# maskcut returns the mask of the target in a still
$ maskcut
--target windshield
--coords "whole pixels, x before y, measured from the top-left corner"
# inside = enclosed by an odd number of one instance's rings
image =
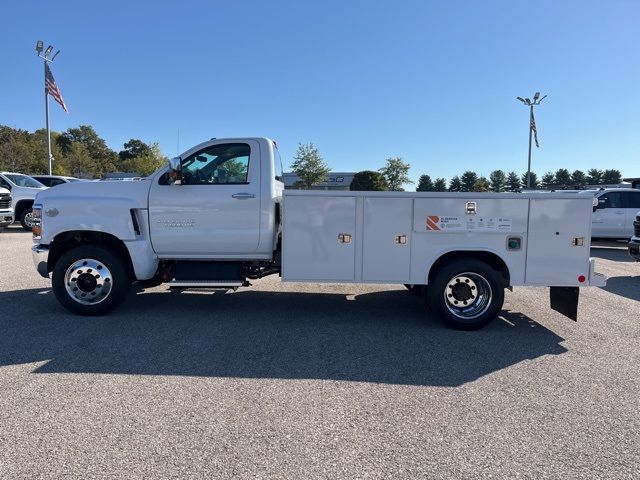
[[[22,187],[35,188],[40,188],[45,186],[36,180],[28,176],[20,174],[5,174],[6,177],[13,183],[18,186]]]

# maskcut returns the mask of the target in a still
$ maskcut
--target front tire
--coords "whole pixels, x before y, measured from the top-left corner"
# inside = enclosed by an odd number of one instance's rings
[[[473,259],[455,261],[439,270],[435,275],[428,289],[427,297],[429,305],[442,319],[448,325],[456,329],[465,330],[477,330],[487,325],[497,317],[504,303],[504,289],[500,274],[484,262]]]
[[[32,209],[33,208],[29,207],[22,211],[22,212],[20,216],[20,222],[23,229],[27,231],[32,231],[33,225],[33,218]]]
[[[111,251],[101,247],[90,245],[83,245],[74,248],[63,255],[55,265],[52,274],[52,284],[54,293],[59,302],[68,310],[73,313],[85,316],[92,316],[103,315],[115,308],[125,299],[131,284],[131,280],[127,272],[126,266]]]

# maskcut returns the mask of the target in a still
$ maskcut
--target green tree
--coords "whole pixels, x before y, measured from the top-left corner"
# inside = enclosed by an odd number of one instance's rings
[[[535,172],[530,172],[530,187],[531,189],[535,189],[539,188],[540,184],[540,183]],[[527,188],[527,172],[526,172],[521,176],[521,180],[522,188]]]
[[[4,126],[0,126],[0,169],[17,172],[23,172],[36,173],[31,171],[31,165],[33,161],[34,154],[31,142],[31,137],[28,131],[16,129]]]
[[[394,157],[392,158],[387,158],[385,166],[379,170],[385,178],[391,191],[404,191],[403,185],[415,183],[409,179],[408,173],[410,169],[410,164],[405,163],[400,157]]]
[[[294,161],[291,166],[291,170],[299,177],[299,184],[302,188],[309,189],[315,184],[324,181],[329,173],[330,169],[323,160],[318,150],[313,143],[304,144],[299,143],[298,148],[294,157]]]
[[[460,176],[455,176],[451,179],[448,190],[451,192],[460,192],[462,189],[462,183],[459,177]]]
[[[517,173],[512,171],[508,173],[507,180],[507,190],[511,192],[519,192],[521,188],[520,178],[518,174]]]
[[[418,184],[416,191],[419,192],[427,192],[434,191],[434,185],[432,180],[430,176],[426,174],[420,176]]]
[[[152,154],[150,146],[140,140],[136,139],[130,139],[128,142],[124,143],[124,150],[120,151],[118,155],[121,161],[123,161],[138,157],[144,157],[148,156]]]
[[[579,170],[575,170],[571,175],[571,181],[573,185],[577,188],[583,188],[586,184],[586,177],[584,173],[583,172]]]
[[[80,142],[72,142],[68,147],[67,152],[62,161],[60,162],[63,167],[64,173],[77,177],[89,177],[93,176],[96,169],[96,161],[92,158],[86,145]]]
[[[565,188],[571,184],[571,175],[567,169],[562,168],[555,171],[555,176],[556,184],[561,188]]]
[[[38,129],[31,134],[31,142],[34,154],[32,158],[31,168],[28,171],[33,174],[39,173],[44,174],[48,174],[47,143],[47,134],[46,129]],[[57,144],[57,140],[60,135],[59,132],[51,131],[51,146],[53,159],[52,164],[52,169],[55,174],[68,174],[61,164],[64,164],[64,156],[61,150]]]
[[[447,183],[445,178],[437,178],[434,183],[434,186],[433,191],[439,192],[443,192],[447,191]]]
[[[615,169],[608,169],[604,170],[602,178],[602,184],[609,185],[615,185],[621,183],[622,179],[621,172]]]
[[[473,186],[472,191],[477,192],[487,192],[490,190],[490,186],[489,182],[486,177],[482,176],[481,176],[479,177],[478,177]]]
[[[593,168],[588,170],[586,180],[589,185],[598,185],[602,184],[603,171],[595,168]]]
[[[461,184],[461,191],[466,192],[473,191],[474,186],[478,178],[477,174],[472,171],[465,171],[460,178]]]
[[[544,188],[548,189],[553,187],[555,183],[555,177],[553,173],[554,172],[547,172],[542,176],[541,183],[542,188]]]
[[[365,170],[355,174],[350,185],[350,191],[385,191],[389,188],[384,177],[380,172]]]
[[[504,192],[507,186],[507,181],[505,172],[501,170],[495,170],[490,173],[489,181],[490,179],[490,187],[492,191],[497,192]]]
[[[117,154],[107,146],[105,140],[98,136],[92,126],[86,125],[81,125],[76,128],[70,128],[59,136],[56,142],[64,155],[68,154],[73,142],[78,142],[84,144],[90,156],[95,162],[95,171],[92,173],[96,176],[101,176],[104,172],[115,171],[119,170],[119,160]]]
[[[141,149],[138,156],[128,158],[121,162],[121,166],[124,171],[138,173],[143,176],[148,176],[159,168],[167,163],[168,159],[160,150],[158,143],[153,143],[145,149]],[[245,164],[240,161],[233,163],[233,161],[228,161],[224,164],[228,172],[229,177],[236,177],[244,175],[245,169]]]

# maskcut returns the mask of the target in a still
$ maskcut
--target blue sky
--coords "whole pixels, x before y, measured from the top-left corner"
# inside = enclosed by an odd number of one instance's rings
[[[469,168],[487,176],[492,169],[526,171],[528,113],[515,96],[530,96],[537,90],[549,96],[536,112],[541,149],[534,149],[533,170],[540,174],[557,169],[619,168],[625,176],[640,176],[640,131],[638,88],[640,84],[640,2],[632,0],[588,1],[346,1],[305,2],[301,1],[65,2],[50,4],[25,0],[5,3],[0,24],[0,124],[33,130],[44,126],[42,65],[33,48],[38,37],[62,50],[52,69],[70,111],[69,116],[52,103],[51,129],[59,131],[82,124],[91,124],[115,151],[130,137],[159,142],[164,154],[176,155],[179,130],[181,151],[211,137],[240,136],[268,136],[277,140],[287,168],[299,142],[314,142],[333,171],[352,171],[381,168],[386,157],[399,156],[412,165],[411,175],[415,180],[422,173],[449,178]]]

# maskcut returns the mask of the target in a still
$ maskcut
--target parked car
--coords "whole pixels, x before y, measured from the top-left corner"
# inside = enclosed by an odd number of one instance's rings
[[[640,189],[624,188],[604,188],[599,190],[591,190],[580,192],[586,194],[593,194],[597,200],[597,205],[595,203],[592,218],[592,238],[624,239],[627,240],[633,236],[634,232],[634,222],[637,213],[640,208]]]
[[[11,203],[11,192],[4,188],[0,188],[0,232],[2,232],[6,226],[8,226],[12,224],[14,220],[14,215]]]
[[[15,220],[19,220],[23,228],[28,231],[32,230],[33,223],[32,216],[32,207],[37,193],[48,188],[38,181],[24,174],[8,172],[0,172],[0,187],[10,190]]]
[[[640,210],[636,215],[635,219],[633,223],[634,229],[634,236],[630,239],[628,247],[629,249],[629,254],[638,261],[640,261]]]
[[[47,187],[51,187],[65,183],[70,183],[80,181],[85,181],[85,180],[67,176],[45,175],[32,175],[31,177],[35,179]]]

